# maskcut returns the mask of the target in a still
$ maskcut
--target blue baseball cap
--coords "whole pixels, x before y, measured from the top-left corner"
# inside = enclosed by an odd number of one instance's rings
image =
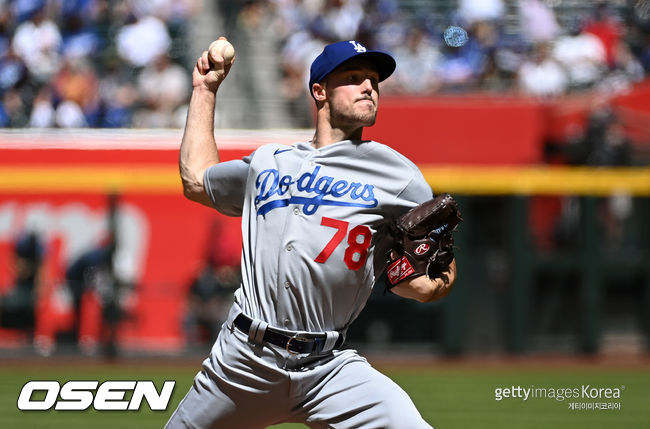
[[[309,91],[313,98],[312,88],[313,84],[321,81],[336,68],[342,64],[354,58],[362,57],[367,59],[375,66],[379,76],[379,81],[383,81],[391,75],[396,67],[396,63],[393,57],[389,54],[385,52],[376,50],[367,50],[361,43],[354,41],[342,41],[327,45],[319,56],[312,62],[310,70]]]

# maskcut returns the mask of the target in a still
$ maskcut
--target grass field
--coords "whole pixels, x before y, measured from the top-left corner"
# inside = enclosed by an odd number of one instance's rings
[[[637,429],[650,428],[650,369],[641,365],[631,367],[572,363],[567,365],[543,363],[490,364],[486,365],[446,362],[427,365],[377,366],[405,389],[411,396],[426,420],[438,429],[502,429],[506,428],[527,429],[587,429]],[[189,387],[199,365],[174,365],[134,363],[123,363],[108,365],[88,362],[68,363],[40,361],[34,364],[10,362],[4,364],[0,359],[0,428],[87,428],[96,429],[161,428]],[[144,402],[141,411],[18,411],[16,404],[21,387],[29,380],[60,380],[85,380],[153,380],[160,389],[164,380],[177,380],[176,386],[168,410],[152,412]],[[514,398],[495,399],[495,389],[508,387],[541,388],[548,394],[551,389],[582,388],[582,384],[597,388],[620,389],[621,397],[617,399],[572,399],[530,398],[526,400]],[[620,410],[570,410],[569,404],[576,401],[590,403],[620,403]],[[286,424],[272,427],[276,429],[305,428],[296,424]]]

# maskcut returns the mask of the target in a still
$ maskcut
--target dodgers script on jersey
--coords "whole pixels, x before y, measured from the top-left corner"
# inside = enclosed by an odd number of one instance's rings
[[[317,149],[306,143],[298,143],[291,146],[271,144],[260,147],[249,158],[212,165],[205,173],[204,185],[216,209],[225,214],[243,217],[242,285],[236,293],[236,304],[250,317],[267,321],[270,325],[289,330],[316,332],[337,331],[344,333],[365,305],[376,279],[385,267],[385,257],[392,240],[387,235],[390,222],[405,211],[431,198],[432,191],[417,167],[406,158],[387,146],[373,141],[342,141]]]

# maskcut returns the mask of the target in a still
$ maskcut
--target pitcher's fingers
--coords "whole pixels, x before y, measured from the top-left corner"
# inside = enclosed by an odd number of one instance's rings
[[[197,59],[196,68],[201,75],[203,75],[207,72],[206,71],[203,66],[203,62],[201,57],[200,57]]]
[[[203,51],[203,52],[200,58],[201,64],[202,69],[204,73],[206,73],[210,70],[211,66],[210,59],[209,61],[208,51]]]

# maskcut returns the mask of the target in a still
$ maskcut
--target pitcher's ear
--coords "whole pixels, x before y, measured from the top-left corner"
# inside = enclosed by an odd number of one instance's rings
[[[321,83],[314,83],[312,86],[312,94],[315,100],[320,102],[324,101],[326,97],[325,90],[325,86]]]

